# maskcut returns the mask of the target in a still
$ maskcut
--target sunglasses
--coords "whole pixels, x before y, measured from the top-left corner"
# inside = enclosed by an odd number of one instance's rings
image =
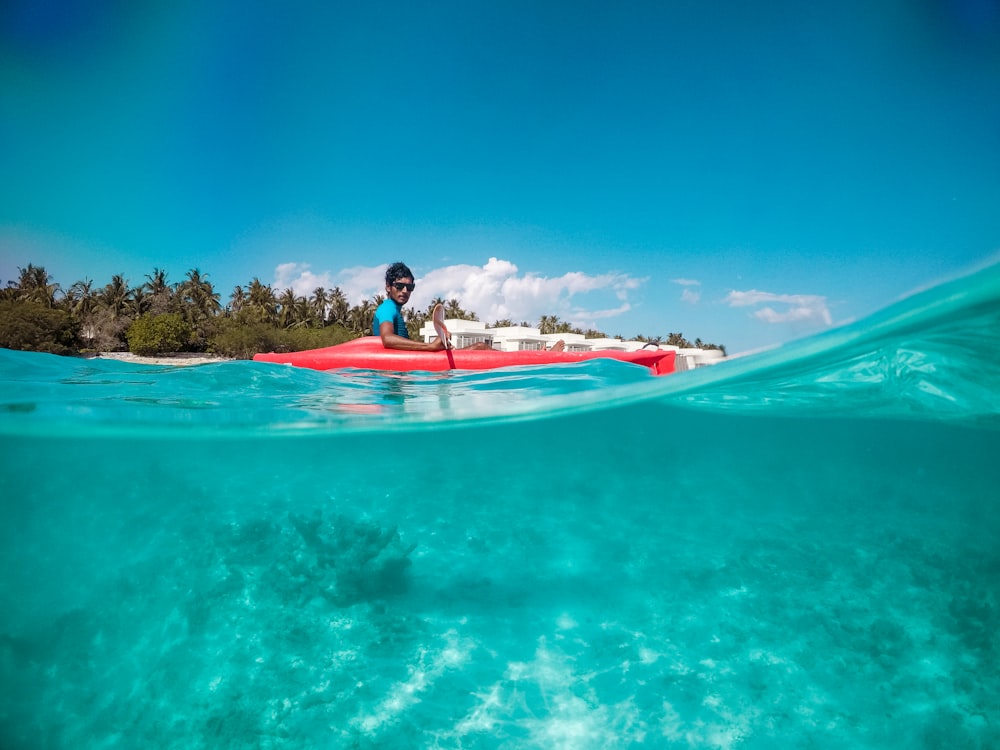
[[[395,288],[395,290],[400,292],[404,290],[411,292],[415,289],[415,283],[409,283],[395,282],[391,285]]]

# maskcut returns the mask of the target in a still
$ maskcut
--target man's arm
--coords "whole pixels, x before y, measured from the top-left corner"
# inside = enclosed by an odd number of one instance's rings
[[[439,351],[444,349],[443,341],[437,340],[427,343],[416,341],[400,336],[394,332],[394,327],[392,321],[383,321],[379,327],[379,334],[384,348],[389,349],[412,351]]]

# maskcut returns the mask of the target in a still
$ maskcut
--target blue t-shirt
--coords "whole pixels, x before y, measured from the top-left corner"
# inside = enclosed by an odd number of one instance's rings
[[[392,299],[386,299],[379,306],[375,312],[373,320],[373,335],[380,336],[379,330],[381,323],[389,321],[393,323],[393,327],[394,333],[405,338],[409,338],[407,327],[403,318],[401,306]]]

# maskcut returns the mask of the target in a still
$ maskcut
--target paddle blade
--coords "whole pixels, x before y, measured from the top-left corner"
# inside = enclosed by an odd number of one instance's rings
[[[432,315],[432,320],[433,326],[438,336],[444,343],[446,349],[451,349],[452,345],[449,333],[444,322],[444,311],[441,304],[437,304],[434,309]]]

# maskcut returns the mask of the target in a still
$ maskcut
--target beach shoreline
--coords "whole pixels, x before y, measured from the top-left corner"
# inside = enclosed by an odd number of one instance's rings
[[[140,364],[178,366],[188,366],[233,361],[232,358],[202,353],[178,353],[162,354],[154,356],[142,356],[127,352],[100,352],[84,356],[87,359],[101,359],[122,361]]]

